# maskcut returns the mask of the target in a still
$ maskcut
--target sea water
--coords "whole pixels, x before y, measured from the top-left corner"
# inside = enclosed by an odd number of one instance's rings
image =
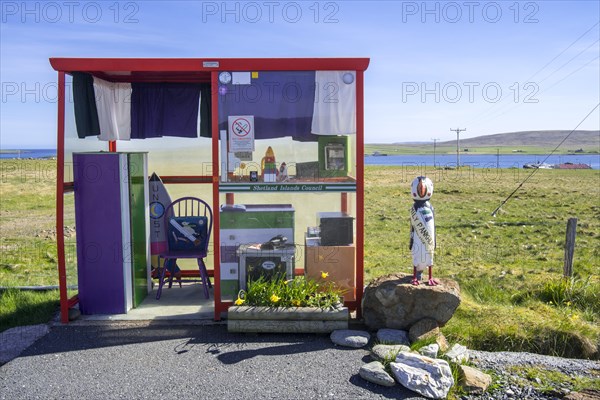
[[[600,169],[600,154],[570,154],[552,155],[546,159],[547,155],[539,154],[500,154],[499,156],[495,154],[460,154],[460,165],[475,168],[521,168],[526,164],[534,164],[543,162],[547,164],[557,164],[569,162],[575,164],[585,164],[590,165],[592,169]],[[434,157],[432,154],[426,155],[419,155],[411,154],[409,155],[369,156],[365,156],[365,165],[377,165],[415,167],[424,166],[434,166]],[[457,159],[456,154],[439,154],[435,156],[435,165],[442,168],[447,167],[451,168],[457,166]]]

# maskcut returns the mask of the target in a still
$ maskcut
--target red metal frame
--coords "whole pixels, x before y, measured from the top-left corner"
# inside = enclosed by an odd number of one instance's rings
[[[213,259],[214,273],[216,277],[214,280],[214,320],[218,322],[221,318],[221,312],[226,310],[221,300],[220,279],[221,274],[220,269],[220,213],[217,208],[219,203],[219,146],[218,115],[218,90],[211,90],[212,116],[211,114],[212,126],[211,134],[212,139],[213,185],[213,208],[215,208],[213,215]],[[217,70],[211,73],[211,87],[216,88],[218,84]]]
[[[360,306],[362,301],[364,282],[364,70],[357,70],[356,73],[356,127],[357,131],[356,146],[357,173],[356,180],[357,187],[356,189],[357,207],[356,224],[357,228],[356,259],[356,268],[357,272],[356,279],[356,302],[353,308],[357,309],[357,317],[360,318],[362,311]]]
[[[147,75],[142,72],[157,72],[162,73],[166,76],[187,72],[218,71],[226,70],[233,71],[305,70],[348,70],[363,71],[367,69],[369,62],[369,58],[200,58],[174,58],[170,59],[158,58],[50,58],[50,63],[55,70],[69,72],[73,71],[102,72],[107,77],[119,77],[125,81],[149,81],[144,76],[149,76],[150,80],[157,78],[161,76],[156,74]],[[219,62],[218,67],[204,66],[204,62]],[[211,82],[215,83],[212,75]]]
[[[56,214],[57,252],[59,279],[60,307],[61,317],[61,322],[68,323],[68,313],[69,303],[67,289],[64,238],[63,231],[64,233],[64,148],[65,108],[65,71],[58,71],[58,76],[57,137],[57,175],[56,198]]]
[[[364,87],[364,72],[369,64],[369,58],[181,58],[170,59],[154,58],[50,58],[50,64],[58,73],[58,93],[56,222],[57,232],[62,232],[64,224],[64,194],[73,190],[73,183],[64,181],[65,87],[65,74],[76,71],[87,72],[106,80],[118,82],[210,82],[213,89],[218,87],[217,76],[220,71],[287,71],[310,70],[339,70],[356,71],[356,161],[356,223],[357,227],[356,248],[356,301],[345,303],[360,315],[360,304],[362,299],[364,282]],[[212,176],[168,176],[162,177],[164,183],[174,184],[185,183],[213,183],[213,208],[220,203],[219,179],[218,90],[212,90],[212,155],[213,169]],[[232,302],[221,302],[220,278],[220,236],[219,213],[217,209],[213,214],[213,248],[215,284],[214,289],[215,306],[214,319],[219,320]],[[68,323],[68,308],[78,302],[77,295],[68,300],[67,293],[64,239],[63,235],[57,235],[59,281],[61,309],[61,322]],[[347,194],[341,193],[341,210],[349,211]],[[111,152],[117,151],[117,142],[111,141],[108,146]]]

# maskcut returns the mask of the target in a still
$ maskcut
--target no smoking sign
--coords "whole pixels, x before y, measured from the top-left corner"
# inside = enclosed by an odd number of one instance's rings
[[[250,151],[254,151],[254,116],[229,116],[228,119],[229,143],[229,152]]]

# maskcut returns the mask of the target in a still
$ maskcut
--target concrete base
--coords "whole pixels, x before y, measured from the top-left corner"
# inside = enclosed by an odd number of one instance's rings
[[[342,329],[348,329],[349,312],[347,307],[337,310],[323,310],[316,308],[282,308],[234,306],[229,308],[227,325],[229,332],[251,332],[256,333],[260,332],[281,333],[329,333],[335,330]]]

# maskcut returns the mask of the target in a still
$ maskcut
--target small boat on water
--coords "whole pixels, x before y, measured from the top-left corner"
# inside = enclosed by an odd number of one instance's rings
[[[576,163],[566,162],[558,164],[551,165],[553,164],[539,163],[532,163],[524,164],[523,167],[525,169],[592,169],[590,165],[582,163]]]
[[[550,164],[544,163],[527,163],[529,164],[524,164],[523,167],[525,169],[550,169],[554,168],[554,166]]]

